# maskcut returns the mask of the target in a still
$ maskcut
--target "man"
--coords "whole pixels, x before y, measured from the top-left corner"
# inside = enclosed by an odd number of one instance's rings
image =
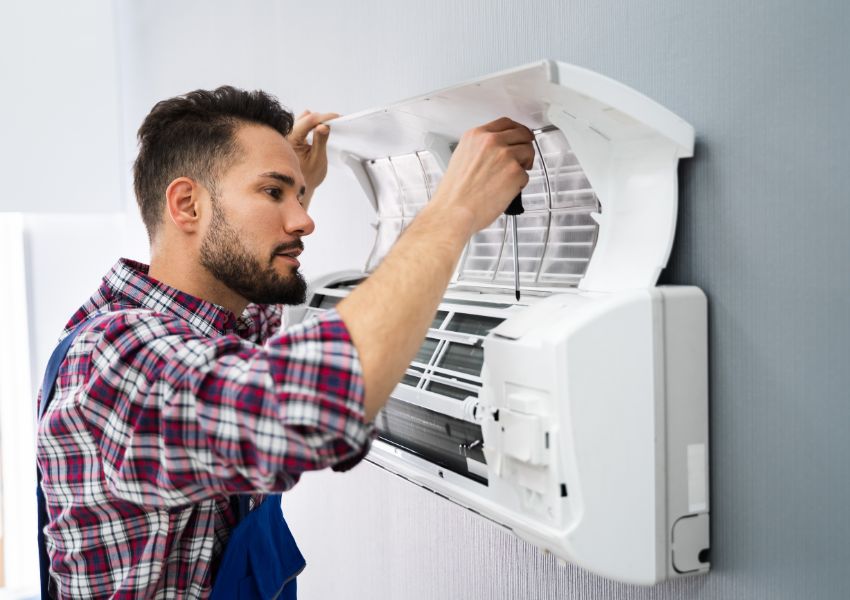
[[[268,94],[224,87],[211,91],[198,91],[158,103],[139,128],[140,151],[134,167],[135,192],[151,243],[151,267],[123,259],[105,276],[101,287],[70,319],[65,334],[87,321],[62,364],[53,399],[39,427],[37,451],[50,522],[46,530],[55,594],[62,598],[207,598],[234,521],[228,495],[287,490],[308,470],[350,467],[366,454],[374,429],[371,423],[419,347],[466,242],[473,233],[492,222],[526,183],[533,156],[531,131],[505,118],[469,131],[462,137],[438,190],[374,273],[336,307],[316,319],[280,332],[280,304],[303,303],[306,285],[298,270],[303,238],[315,229],[306,209],[327,168],[325,150],[332,114],[306,113],[297,121]]]

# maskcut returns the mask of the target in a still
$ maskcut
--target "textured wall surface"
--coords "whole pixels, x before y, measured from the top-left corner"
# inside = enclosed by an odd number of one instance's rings
[[[756,600],[850,598],[846,567],[850,560],[850,434],[850,333],[848,268],[850,215],[845,144],[850,128],[847,108],[850,5],[840,1],[770,2],[565,1],[449,0],[380,2],[121,2],[119,13],[125,137],[128,141],[153,101],[195,87],[227,82],[270,89],[292,107],[353,112],[545,57],[585,66],[626,83],[669,107],[694,125],[699,136],[695,158],[682,164],[679,236],[664,281],[700,285],[710,299],[712,543],[712,574],[645,589],[611,583],[556,561],[486,521],[367,464],[346,475],[311,474],[286,498],[287,513],[310,563],[299,584],[305,599],[562,598]],[[363,264],[371,234],[363,198],[348,198],[341,183],[330,182],[315,198],[319,230],[306,255],[308,273]]]

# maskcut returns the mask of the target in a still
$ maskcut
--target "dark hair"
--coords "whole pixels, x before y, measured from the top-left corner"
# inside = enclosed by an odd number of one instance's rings
[[[228,86],[222,86],[213,90],[199,90],[158,102],[145,119],[138,132],[139,152],[134,164],[134,187],[143,222],[152,241],[162,219],[165,191],[170,182],[183,175],[200,181],[214,193],[216,180],[227,168],[239,150],[235,135],[240,124],[251,123],[266,125],[287,136],[293,127],[293,114],[282,107],[275,97],[260,90],[247,91]]]

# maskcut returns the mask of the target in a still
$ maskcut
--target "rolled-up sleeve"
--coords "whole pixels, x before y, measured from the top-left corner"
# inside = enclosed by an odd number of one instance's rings
[[[92,369],[80,408],[100,452],[105,477],[111,490],[122,499],[142,504],[172,506],[201,500],[221,493],[282,491],[294,485],[302,472],[350,465],[364,456],[376,430],[365,418],[363,372],[346,326],[333,309],[273,336],[262,347],[234,335],[207,337],[198,334],[181,319],[147,313],[123,315],[108,322],[98,334],[92,354]]]

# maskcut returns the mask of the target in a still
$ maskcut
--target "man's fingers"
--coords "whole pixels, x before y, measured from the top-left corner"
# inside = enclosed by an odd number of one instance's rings
[[[492,121],[481,126],[481,129],[490,132],[499,132],[522,125],[507,117],[502,117],[493,121]]]
[[[535,150],[531,144],[510,145],[510,149],[519,164],[527,171],[532,168],[535,155]]]
[[[318,151],[318,155],[323,156],[325,152],[330,130],[328,126],[324,124],[318,124],[313,131],[312,149],[315,156]]]
[[[321,122],[320,115],[319,113],[312,113],[307,111],[295,121],[292,130],[288,137],[295,141],[304,141],[311,130]]]
[[[326,113],[314,113],[319,115],[321,122],[329,121],[340,117],[340,114],[332,112]]]
[[[297,141],[301,141],[305,140],[308,134],[319,125],[326,121],[339,117],[338,113],[318,113],[307,111],[296,120],[289,137]]]
[[[514,127],[497,132],[494,133],[498,141],[507,145],[524,144],[530,144],[534,139],[534,135],[527,127],[515,124]]]

